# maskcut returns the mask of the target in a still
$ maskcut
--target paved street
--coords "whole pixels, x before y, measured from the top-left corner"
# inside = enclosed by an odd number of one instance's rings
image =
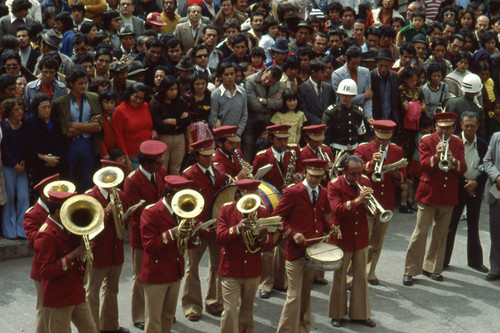
[[[372,329],[349,323],[342,329],[333,329],[327,316],[328,297],[332,279],[332,272],[327,273],[328,286],[315,286],[312,294],[313,332],[437,332],[500,332],[499,314],[500,304],[500,282],[489,282],[484,279],[485,275],[469,268],[466,263],[466,222],[461,220],[455,245],[455,249],[450,268],[444,272],[445,282],[436,282],[424,276],[418,276],[413,287],[405,287],[401,284],[406,250],[415,221],[415,215],[404,215],[396,213],[390,224],[378,268],[378,277],[381,281],[381,285],[369,288],[372,311],[372,319],[377,323],[377,327]],[[0,333],[33,332],[35,311],[35,288],[29,277],[31,266],[31,258],[25,258],[0,262]],[[278,323],[285,295],[276,291],[270,300],[255,299],[255,333],[274,332]],[[121,325],[127,327],[134,333],[142,332],[133,327],[130,318],[130,288],[131,278],[130,249],[126,246],[126,260],[121,278],[119,298]],[[177,311],[177,322],[174,326],[174,332],[201,332],[205,333],[218,332],[219,319],[204,313],[201,320],[196,323],[189,322],[182,314],[179,301]],[[487,207],[483,205],[480,232],[485,260],[484,265],[489,266],[488,260],[490,244],[488,229]],[[200,276],[206,275],[208,257],[204,256]],[[202,281],[203,289],[207,281]]]

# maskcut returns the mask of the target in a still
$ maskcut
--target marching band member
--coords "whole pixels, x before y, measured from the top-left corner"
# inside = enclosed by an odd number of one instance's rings
[[[183,290],[182,299],[182,305],[185,316],[191,321],[199,321],[203,308],[200,279],[199,276],[199,263],[207,247],[209,248],[210,261],[209,268],[208,288],[205,300],[205,307],[206,311],[214,315],[219,316],[222,314],[223,306],[220,279],[217,273],[220,257],[220,246],[216,243],[215,238],[212,232],[208,230],[200,231],[201,245],[187,251],[187,263],[186,278]],[[182,176],[193,181],[193,189],[201,193],[205,201],[202,213],[196,218],[197,222],[204,222],[210,219],[210,204],[217,191],[223,187],[225,183],[225,178],[223,173],[213,166],[213,159],[214,151],[212,139],[203,139],[190,145],[194,150],[194,156],[197,162],[182,173]]]
[[[310,295],[314,278],[314,269],[306,264],[306,260],[303,256],[303,252],[307,246],[314,243],[306,240],[321,236],[325,233],[329,233],[331,228],[335,227],[328,220],[326,216],[330,214],[326,190],[320,184],[325,172],[327,161],[316,159],[308,159],[303,161],[305,170],[305,177],[304,181],[286,188],[273,215],[283,217],[284,230],[290,229],[286,242],[286,269],[288,285],[287,296],[281,315],[277,332],[309,332],[311,327],[311,316]]]
[[[140,166],[126,177],[124,184],[124,190],[130,205],[136,205],[141,199],[145,200],[145,205],[139,208],[132,214],[130,230],[130,245],[132,248],[132,267],[133,273],[132,282],[131,303],[132,319],[136,328],[144,329],[145,312],[144,295],[144,291],[142,283],[139,279],[142,263],[143,253],[143,249],[140,231],[140,217],[145,206],[156,202],[163,197],[166,172],[163,166],[163,153],[167,150],[167,145],[160,141],[154,140],[148,140],[141,143],[138,157]]]
[[[372,195],[371,182],[363,173],[363,160],[357,156],[348,156],[344,163],[343,174],[328,184],[328,198],[332,212],[333,223],[340,226],[342,233],[342,238],[334,241],[344,252],[343,266],[335,272],[332,286],[330,291],[329,308],[329,316],[334,327],[343,326],[343,318],[347,313],[352,321],[356,321],[368,327],[376,327],[375,322],[370,319],[370,308],[366,272],[366,265],[367,249],[369,245],[369,229],[366,215],[368,211],[364,202]],[[352,265],[353,273],[353,282],[350,296],[349,311],[347,311],[347,272],[349,265]],[[358,184],[364,186],[363,191],[359,188]]]
[[[222,126],[213,130],[217,140],[217,148],[213,160],[214,164],[217,163],[217,166],[223,173],[228,175],[236,180],[249,178],[252,172],[250,164],[244,160],[243,154],[241,150],[237,148],[237,145],[241,140],[237,133],[239,126]]]
[[[307,144],[301,148],[301,157],[302,161],[314,158],[327,161],[327,166],[326,170],[328,171],[321,182],[321,185],[326,188],[329,181],[329,172],[333,166],[334,158],[331,148],[323,144],[325,124],[313,125],[303,127],[304,138]],[[324,271],[317,270],[315,273],[314,282],[316,284],[324,285],[328,284],[327,280],[324,277]]]
[[[355,150],[354,155],[358,156],[366,161],[363,166],[364,174],[372,178],[376,166],[380,164],[385,165],[394,163],[403,159],[403,154],[402,150],[399,146],[390,143],[396,124],[390,120],[378,120],[371,123],[374,130],[374,138],[372,142],[360,144]],[[389,223],[387,222],[381,222],[379,213],[377,216],[367,215],[370,239],[370,243],[368,251],[367,266],[368,282],[373,285],[378,285],[379,281],[375,273],[375,269],[379,259],[384,239]],[[395,188],[396,182],[403,183],[405,178],[406,172],[404,167],[393,170],[383,173],[383,178],[379,181],[372,181],[372,187],[374,191],[374,195],[378,202],[387,210],[393,211],[395,204]]]
[[[85,263],[80,258],[84,255],[86,250],[84,245],[80,243],[80,239],[68,233],[60,220],[60,209],[64,201],[75,194],[61,191],[48,191],[49,197],[48,201],[49,215],[45,222],[40,228],[35,241],[35,252],[40,264],[43,305],[43,315],[49,332],[71,332],[71,321],[75,325],[79,332],[97,332],[88,301],[86,299],[84,286],[82,281],[85,273]]]
[[[177,237],[185,237],[188,232],[188,225],[184,223],[180,230],[178,218],[174,213],[171,206],[174,193],[183,189],[191,188],[193,182],[182,177],[173,175],[164,177],[165,187],[165,196],[157,202],[146,207],[141,216],[141,232],[144,251],[140,279],[143,283],[145,294],[145,333],[170,332],[173,323],[177,305],[181,281],[184,274],[184,257],[179,252],[177,245]],[[196,246],[192,241],[190,246]]]
[[[458,176],[464,175],[467,170],[467,165],[465,160],[464,145],[461,139],[452,135],[455,129],[456,113],[448,112],[444,112],[433,115],[436,122],[436,132],[423,137],[419,143],[420,162],[422,169],[422,173],[415,198],[418,202],[418,208],[416,225],[407,250],[403,280],[403,284],[407,286],[413,286],[413,276],[423,273],[425,275],[436,281],[443,281],[442,273],[446,243],[447,232],[454,206],[458,205]],[[430,243],[426,251],[426,243],[428,230],[432,223]],[[443,170],[442,163],[448,163],[449,170]],[[445,155],[448,159],[443,162]]]
[[[217,233],[216,240],[222,246],[220,263],[218,272],[221,276],[221,280],[224,305],[224,310],[221,317],[220,329],[222,333],[253,332],[253,306],[255,295],[257,291],[262,270],[261,251],[270,250],[273,244],[273,240],[267,233],[266,229],[260,230],[256,243],[252,246],[245,243],[243,233],[249,229],[249,218],[244,216],[237,208],[237,200],[246,194],[258,194],[258,187],[261,181],[246,179],[235,181],[238,188],[236,202],[229,202],[221,207],[217,224]],[[268,217],[268,210],[261,205],[257,210],[257,218]],[[251,246],[251,252],[246,246]]]
[[[94,176],[94,181],[95,185],[92,189],[88,190],[85,194],[97,199],[105,211],[104,224],[104,229],[94,238],[90,241],[94,258],[88,280],[87,297],[96,327],[101,331],[123,333],[129,332],[129,330],[120,326],[119,321],[118,301],[119,281],[124,260],[123,239],[125,227],[124,225],[122,231],[117,230],[117,223],[123,223],[120,219],[122,214],[128,209],[128,202],[125,193],[115,188],[106,186],[105,182],[97,180],[98,171]],[[103,170],[110,169],[106,166],[114,166],[116,170],[120,173],[114,181],[116,187],[122,182],[124,175],[123,171],[119,167],[126,169],[126,165],[111,161],[103,161]],[[118,194],[118,198],[114,198],[115,202],[110,201],[113,191]],[[115,221],[113,209],[117,212],[117,217],[119,221]],[[102,297],[102,303],[99,301]]]
[[[26,236],[31,247],[35,248],[35,242],[39,229],[43,225],[49,214],[49,210],[47,204],[48,199],[44,194],[44,187],[51,182],[61,179],[58,173],[39,182],[33,189],[39,193],[39,198],[35,204],[27,210],[24,216],[23,225]],[[42,306],[42,292],[40,270],[40,265],[36,255],[33,258],[31,273],[31,278],[34,282],[37,294],[35,330],[36,333],[41,333],[48,332],[47,323],[43,321]]]

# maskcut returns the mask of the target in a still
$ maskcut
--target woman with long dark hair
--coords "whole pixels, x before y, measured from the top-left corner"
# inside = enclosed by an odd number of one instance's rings
[[[213,138],[208,123],[208,119],[211,109],[211,93],[208,89],[208,76],[205,72],[195,71],[190,77],[190,89],[184,96],[184,100],[186,101],[192,121],[191,125],[191,133],[193,138],[193,142],[209,138]]]
[[[127,88],[123,98],[123,102],[116,107],[111,123],[112,128],[114,132],[117,145],[125,153],[127,164],[129,170],[136,169],[139,165],[138,158],[139,148],[141,143],[146,140],[158,138],[156,132],[153,128],[153,123],[148,103],[144,101],[148,99],[147,93],[148,89],[143,83],[137,82]]]
[[[180,175],[180,169],[185,153],[185,142],[187,137],[188,145],[193,142],[190,131],[191,118],[187,104],[180,98],[179,89],[179,85],[174,76],[167,75],[160,84],[157,94],[151,103],[151,113],[155,130],[158,132],[159,140],[167,144],[167,150],[164,154],[164,165],[169,175]]]

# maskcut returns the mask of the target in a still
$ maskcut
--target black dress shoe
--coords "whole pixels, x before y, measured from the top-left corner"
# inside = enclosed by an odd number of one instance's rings
[[[480,272],[484,273],[488,273],[489,271],[489,269],[485,266],[482,264],[478,266],[474,266],[470,265],[468,266]]]
[[[376,323],[372,320],[368,318],[369,319],[361,320],[354,320],[355,323],[358,323],[365,326],[373,328],[376,327]]]
[[[380,283],[378,279],[376,278],[372,279],[367,281],[372,285],[379,285]]]
[[[413,211],[416,212],[418,211],[418,207],[417,206],[414,202],[410,203],[408,201],[407,206],[408,208]]]
[[[439,281],[443,281],[444,279],[443,275],[435,273],[431,273],[425,270],[422,271],[423,275],[424,275],[431,278],[432,280]]]
[[[495,275],[491,273],[490,273],[486,275],[486,280],[489,281],[493,281],[498,280],[500,279],[500,275]]]
[[[408,286],[413,286],[413,280],[412,276],[406,275],[404,275],[403,280],[403,285]]]
[[[328,283],[329,282],[325,279],[321,280],[314,280],[313,284],[320,285],[327,285]]]
[[[343,326],[343,322],[342,319],[336,320],[338,319],[332,319],[331,322],[332,326],[335,327],[341,327]]]
[[[275,287],[273,289],[280,292],[285,293],[287,292],[287,288],[283,288]]]
[[[144,322],[136,322],[135,324],[134,322],[134,327],[135,327],[141,330],[144,330],[145,325]]]
[[[258,294],[259,298],[265,299],[269,299],[270,297],[271,292],[268,292],[264,290],[258,290]]]
[[[221,310],[217,312],[213,312],[207,311],[207,312],[214,316],[219,317],[221,317],[223,310]]]
[[[399,207],[399,211],[400,213],[409,214],[413,214],[414,212],[414,211],[410,209],[406,206],[401,206]]]

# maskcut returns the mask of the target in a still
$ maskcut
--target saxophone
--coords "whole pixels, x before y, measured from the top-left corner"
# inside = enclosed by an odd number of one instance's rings
[[[282,189],[282,192],[290,183],[291,178],[295,170],[296,160],[297,159],[296,155],[296,151],[293,149],[289,149],[287,150],[291,153],[291,157],[289,163],[287,167],[287,172],[284,181]]]

